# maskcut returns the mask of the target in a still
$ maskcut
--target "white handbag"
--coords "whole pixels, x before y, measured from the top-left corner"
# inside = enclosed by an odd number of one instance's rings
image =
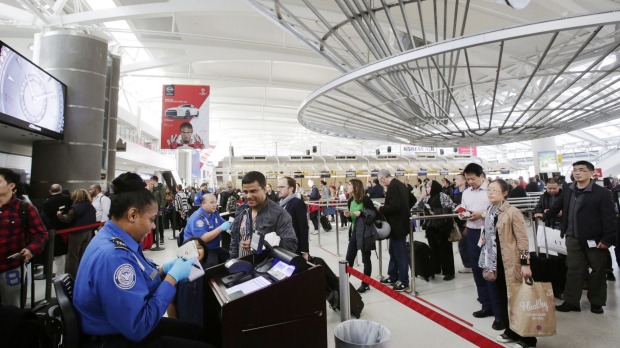
[[[538,226],[536,238],[538,247],[541,252],[545,252],[552,251],[561,254],[566,255],[567,253],[565,242],[565,239],[560,237],[562,231],[547,227],[543,224],[539,224]]]

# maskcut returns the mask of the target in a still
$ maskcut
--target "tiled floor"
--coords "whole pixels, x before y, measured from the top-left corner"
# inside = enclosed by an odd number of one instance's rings
[[[457,335],[405,306],[375,288],[362,295],[365,305],[361,319],[377,322],[387,327],[392,333],[392,347],[472,347],[476,346]],[[619,285],[615,282],[608,282],[608,302],[603,315],[591,314],[585,291],[581,305],[583,312],[557,313],[557,336],[545,337],[539,339],[538,347],[560,347],[564,348],[581,347],[593,348],[614,346],[620,339]],[[500,333],[491,329],[493,318],[476,319],[470,314],[481,308],[476,300],[476,291],[472,274],[457,274],[453,281],[443,281],[441,275],[427,282],[420,278],[416,278],[416,288],[420,298],[473,325],[472,329],[492,339]],[[346,232],[339,232],[340,256],[337,257],[336,234],[335,229],[327,233],[321,231],[319,244],[319,236],[311,236],[310,249],[311,255],[322,257],[338,275],[338,261],[344,258],[347,242]],[[146,251],[146,255],[160,262],[164,262],[176,255],[176,242],[171,240],[166,240],[162,251]],[[340,321],[340,313],[331,310],[327,305],[328,347],[335,347],[333,330]],[[388,258],[387,243],[382,244],[383,273],[386,274]],[[373,253],[373,277],[379,278],[379,264],[377,255]],[[456,245],[454,245],[456,269],[461,269],[461,264]],[[424,241],[424,232],[415,232],[415,239]],[[43,281],[37,281],[37,294],[44,289]],[[356,288],[361,282],[352,276],[351,282]],[[614,261],[615,277],[620,277],[616,263]],[[166,238],[172,237],[172,231],[166,230]],[[354,267],[362,272],[361,259],[360,264]]]

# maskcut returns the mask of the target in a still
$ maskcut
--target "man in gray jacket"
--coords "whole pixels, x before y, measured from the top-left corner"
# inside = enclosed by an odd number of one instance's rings
[[[253,171],[246,174],[242,180],[242,188],[247,202],[237,208],[231,232],[230,257],[231,259],[245,256],[251,254],[250,245],[252,233],[256,232],[267,234],[274,231],[280,238],[279,246],[294,253],[297,248],[298,241],[292,225],[292,220],[290,215],[281,207],[276,203],[268,199],[265,188],[266,184],[265,176],[259,172]]]

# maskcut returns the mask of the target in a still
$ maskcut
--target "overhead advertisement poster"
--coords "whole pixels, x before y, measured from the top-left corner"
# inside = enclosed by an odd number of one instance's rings
[[[210,86],[198,85],[163,85],[162,108],[161,149],[192,149],[199,150],[208,149],[209,121]]]
[[[542,152],[538,152],[539,167],[540,173],[550,173],[559,171],[556,151],[544,151]]]

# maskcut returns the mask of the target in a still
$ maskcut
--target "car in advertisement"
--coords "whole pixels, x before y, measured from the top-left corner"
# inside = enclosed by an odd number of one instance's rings
[[[192,117],[198,117],[199,113],[199,109],[194,106],[195,105],[189,104],[183,104],[176,107],[169,108],[165,110],[165,116],[172,118],[184,118],[186,119]]]

